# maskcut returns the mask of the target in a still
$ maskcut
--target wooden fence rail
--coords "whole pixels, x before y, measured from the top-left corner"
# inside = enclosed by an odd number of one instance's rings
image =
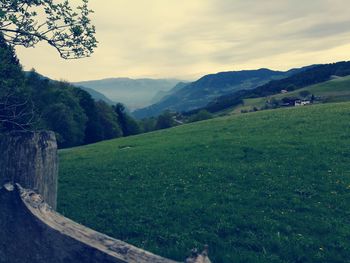
[[[57,146],[55,136],[52,132],[43,131],[41,132],[19,132],[13,133],[1,139],[0,146],[0,263],[100,263],[176,263],[175,261],[161,257],[133,246],[122,241],[112,238],[76,223],[55,212],[57,201],[57,190],[58,168]],[[210,261],[207,255],[207,248],[200,254],[195,253],[185,261],[189,263],[209,263]]]

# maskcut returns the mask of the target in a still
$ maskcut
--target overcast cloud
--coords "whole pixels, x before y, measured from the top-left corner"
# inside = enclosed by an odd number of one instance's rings
[[[223,71],[260,68],[264,67],[283,70],[310,64],[334,62],[341,60],[350,60],[350,6],[348,0],[90,0],[91,8],[95,10],[93,21],[97,28],[97,37],[100,43],[94,55],[90,58],[74,61],[63,61],[52,48],[42,44],[34,49],[19,48],[18,53],[22,63],[26,69],[35,68],[39,72],[52,78],[72,81],[96,79],[111,77],[141,77],[194,79],[208,73]],[[71,1],[78,4],[78,0]]]

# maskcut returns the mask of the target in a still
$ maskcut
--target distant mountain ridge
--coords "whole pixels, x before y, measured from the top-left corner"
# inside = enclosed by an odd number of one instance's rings
[[[189,83],[185,82],[179,82],[177,85],[170,90],[168,91],[160,91],[153,97],[152,102],[153,103],[157,103],[162,100],[163,100],[183,88]]]
[[[221,72],[214,74],[210,74],[203,77],[196,81],[183,86],[177,89],[172,93],[164,97],[158,102],[145,108],[134,111],[133,114],[136,118],[142,118],[156,116],[165,110],[177,111],[178,112],[190,111],[205,106],[216,98],[241,90],[247,90],[252,89],[267,83],[272,80],[277,80],[285,78],[300,71],[305,70],[305,68],[299,69],[293,69],[285,72],[281,71],[275,71],[265,68],[255,70],[247,70],[239,71]]]
[[[190,115],[203,109],[204,109],[212,113],[219,112],[238,105],[242,103],[244,99],[265,97],[280,93],[283,90],[290,92],[301,89],[308,86],[326,82],[335,78],[349,76],[350,74],[350,61],[342,61],[340,62],[327,64],[315,65],[302,68],[299,70],[291,70],[293,74],[285,78],[278,80],[273,80],[265,84],[249,90],[241,90],[216,98],[205,106],[185,113]]]
[[[152,104],[152,99],[156,96],[158,92],[167,92],[180,82],[182,80],[172,79],[155,79],[145,78],[141,79],[119,78],[110,78],[106,79],[78,82],[72,84],[76,85],[81,86],[92,89],[99,92],[103,94],[111,100],[116,102],[120,102],[126,105],[129,109],[133,110],[147,106]]]
[[[105,102],[110,105],[114,105],[118,102],[113,101],[108,98],[103,94],[93,89],[81,86],[76,86],[79,88],[89,93],[94,100],[97,101],[101,100]]]

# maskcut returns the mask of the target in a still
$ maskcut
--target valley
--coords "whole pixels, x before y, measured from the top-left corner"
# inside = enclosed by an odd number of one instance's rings
[[[350,234],[348,215],[350,200],[350,152],[349,121],[350,103],[346,102],[256,112],[219,118],[141,135],[104,142],[60,151],[61,166],[59,188],[59,211],[70,218],[105,233],[167,257],[180,260],[186,255],[188,247],[209,244],[211,257],[214,262],[346,262],[349,255],[348,238]]]

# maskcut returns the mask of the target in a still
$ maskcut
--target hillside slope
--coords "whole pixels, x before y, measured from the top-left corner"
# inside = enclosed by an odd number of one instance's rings
[[[302,98],[299,93],[306,91],[314,95],[317,99],[316,103],[319,102],[327,103],[334,102],[341,102],[350,101],[350,76],[345,77],[338,77],[328,81],[319,84],[313,85],[297,90],[283,94],[276,94],[276,95],[258,98],[247,99],[243,100],[243,104],[238,106],[234,108],[233,113],[238,113],[243,110],[244,111],[248,111],[253,109],[254,107],[259,109],[264,107],[267,101],[276,100],[281,100],[284,98],[291,98],[289,97]]]
[[[283,90],[290,92],[295,90],[299,90],[308,86],[322,83],[331,79],[335,76],[339,77],[350,76],[350,61],[345,62],[340,62],[328,64],[316,65],[295,73],[289,77],[278,80],[274,80],[253,89],[247,90],[240,90],[236,92],[216,98],[203,108],[208,111],[213,113],[222,111],[236,106],[242,103],[243,99],[256,98],[278,94]],[[191,114],[196,111],[191,112],[186,113]],[[202,109],[197,109],[197,111],[202,110]]]
[[[110,105],[114,105],[117,103],[111,100],[101,93],[93,89],[80,86],[77,87],[80,88],[84,90],[89,93],[94,100],[97,101],[101,100],[105,102]]]
[[[153,97],[152,102],[154,104],[166,99],[168,97],[179,91],[181,89],[188,85],[189,83],[184,82],[180,82],[170,90],[168,91],[160,91]]]
[[[223,72],[207,75],[194,82],[190,83],[154,104],[145,108],[137,110],[132,114],[136,117],[141,118],[156,116],[166,110],[176,111],[179,112],[188,111],[202,107],[206,105],[215,98],[240,90],[251,89],[275,79],[280,79],[289,76],[289,72],[274,71],[267,69],[260,69],[258,70],[249,70],[241,71]]]
[[[183,259],[190,248],[208,244],[213,262],[231,263],[235,262],[348,262],[350,253],[349,241],[350,231],[350,103],[339,103],[265,111],[220,118],[133,137],[119,139],[82,147],[60,151],[59,211],[65,215],[88,226],[159,254],[179,260]]]

